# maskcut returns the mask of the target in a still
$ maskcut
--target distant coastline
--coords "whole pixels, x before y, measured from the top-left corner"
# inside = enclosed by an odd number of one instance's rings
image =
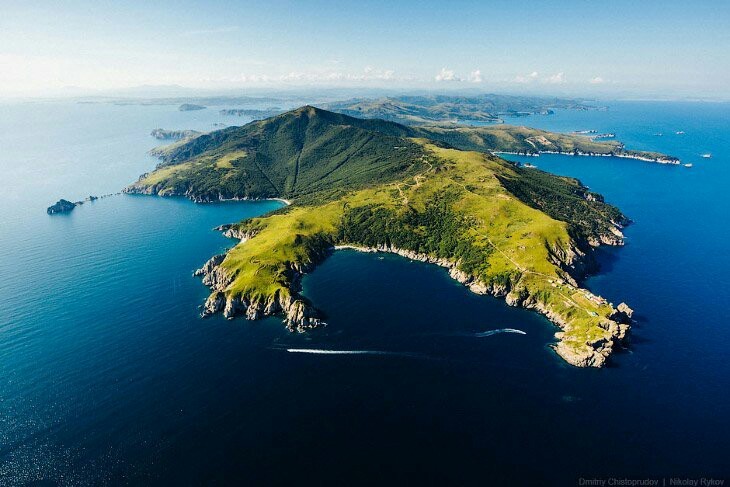
[[[659,157],[655,158],[627,153],[623,154],[611,153],[599,153],[575,151],[559,151],[542,150],[529,152],[523,151],[492,151],[494,155],[505,154],[533,157],[538,157],[542,154],[550,154],[570,156],[599,157],[613,157],[636,160],[653,163],[667,165],[680,165],[682,160],[672,157]]]

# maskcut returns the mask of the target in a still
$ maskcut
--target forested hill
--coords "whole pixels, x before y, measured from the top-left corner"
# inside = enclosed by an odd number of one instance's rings
[[[377,120],[362,120],[306,106],[268,119],[203,135],[183,143],[174,145],[160,153],[162,164],[156,171],[143,177],[133,187],[137,189],[160,194],[184,194],[196,200],[206,200],[237,197],[257,198],[276,197],[289,199],[333,189],[345,190],[392,180],[418,170],[423,156],[423,147],[406,137],[411,134],[410,129],[394,123]]]

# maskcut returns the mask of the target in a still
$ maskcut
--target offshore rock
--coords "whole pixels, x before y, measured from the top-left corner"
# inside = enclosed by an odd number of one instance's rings
[[[47,208],[47,212],[49,215],[52,214],[64,213],[72,211],[78,204],[64,199],[60,199],[57,203]]]

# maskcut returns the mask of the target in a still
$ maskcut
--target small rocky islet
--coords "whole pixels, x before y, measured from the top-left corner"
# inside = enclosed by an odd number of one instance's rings
[[[47,208],[47,214],[51,215],[56,214],[69,213],[78,206],[82,205],[87,202],[93,202],[100,199],[121,194],[121,191],[116,193],[105,194],[100,196],[91,195],[82,200],[74,202],[65,199],[61,199],[57,202]]]
[[[79,203],[77,202],[72,202],[65,199],[60,199],[58,202],[52,205],[47,208],[47,212],[49,215],[54,214],[63,213],[67,213],[73,210]]]
[[[194,111],[203,110],[207,108],[206,106],[196,104],[188,103],[182,103],[178,108],[179,111]]]

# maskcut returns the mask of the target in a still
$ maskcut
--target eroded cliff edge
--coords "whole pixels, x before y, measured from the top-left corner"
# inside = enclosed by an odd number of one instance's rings
[[[573,331],[571,321],[540,298],[521,277],[499,281],[484,282],[460,269],[459,263],[448,259],[386,245],[368,247],[347,243],[342,243],[320,250],[309,263],[304,266],[293,264],[287,269],[292,277],[287,292],[282,290],[267,297],[259,297],[227,294],[226,290],[235,279],[234,275],[221,266],[227,254],[220,254],[213,257],[194,275],[202,277],[202,282],[211,289],[211,294],[204,304],[202,316],[206,317],[221,312],[228,320],[240,315],[250,320],[283,314],[284,322],[289,330],[301,332],[323,325],[322,314],[305,298],[299,294],[301,278],[334,251],[348,249],[364,252],[380,252],[396,254],[412,260],[440,266],[447,269],[450,277],[463,285],[476,294],[504,298],[507,304],[535,310],[544,316],[562,330],[556,333],[557,343],[551,346],[562,358],[572,365],[580,367],[603,367],[614,349],[623,343],[629,331],[633,310],[623,303],[612,309],[610,314],[599,321],[599,327],[606,332],[591,341],[580,343],[563,339]],[[552,281],[551,285],[582,294],[588,299],[607,305],[606,301],[579,287],[571,272],[581,277],[594,266],[591,256],[576,248],[564,249],[551,249],[555,263],[565,270],[560,277]],[[234,225],[225,225],[218,228],[228,237],[239,240],[243,244],[255,235]],[[610,239],[608,245],[620,245],[619,241]]]

